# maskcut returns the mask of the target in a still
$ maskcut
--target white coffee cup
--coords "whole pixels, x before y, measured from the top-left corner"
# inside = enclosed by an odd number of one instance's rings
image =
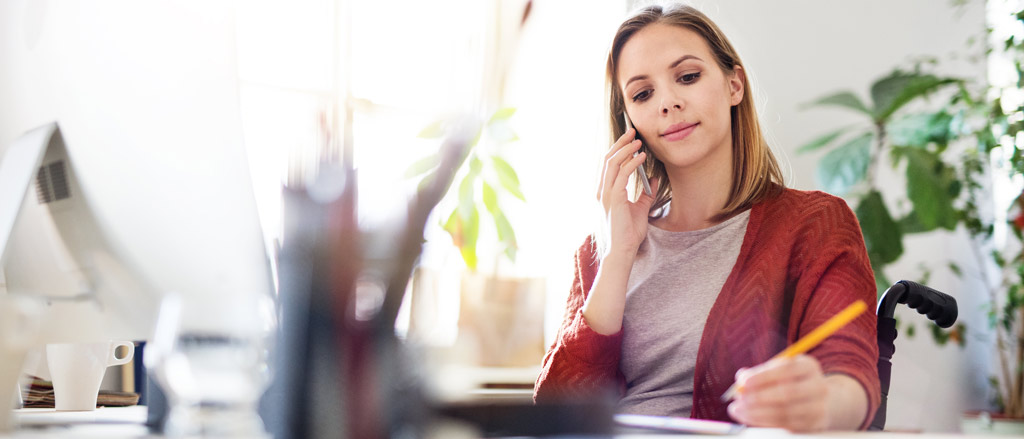
[[[0,294],[0,431],[9,431],[13,426],[11,415],[11,409],[17,407],[15,403],[20,395],[18,380],[27,351],[35,344],[39,327],[40,305],[30,300]]]
[[[48,344],[46,348],[47,362],[53,385],[56,411],[86,411],[95,410],[100,385],[107,367],[127,363],[132,359],[134,352],[134,343],[127,341],[108,341],[104,342]],[[120,358],[116,356],[117,348],[122,346],[127,347],[127,354]]]

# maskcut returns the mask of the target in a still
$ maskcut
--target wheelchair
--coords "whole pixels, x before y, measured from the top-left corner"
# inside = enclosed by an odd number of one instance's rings
[[[953,297],[923,285],[911,281],[901,280],[887,289],[879,300],[876,311],[877,317],[877,342],[879,350],[877,365],[881,391],[881,403],[868,430],[879,431],[883,429],[886,419],[887,397],[890,385],[891,373],[891,360],[895,350],[894,342],[898,334],[894,312],[898,304],[904,304],[924,315],[941,328],[950,328],[955,322],[958,315],[957,303]]]

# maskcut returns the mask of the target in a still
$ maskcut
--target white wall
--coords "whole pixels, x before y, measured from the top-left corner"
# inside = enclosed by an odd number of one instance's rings
[[[726,2],[701,1],[693,3],[717,21],[736,46],[755,78],[762,120],[781,159],[791,167],[790,184],[799,189],[820,189],[815,179],[816,162],[822,154],[796,155],[795,148],[831,130],[859,120],[854,114],[837,109],[801,109],[802,105],[835,91],[850,90],[868,100],[870,83],[898,66],[909,67],[911,57],[928,56],[940,57],[939,73],[984,80],[984,63],[972,64],[965,59],[968,37],[984,35],[984,2],[976,1],[958,10],[945,1],[923,0],[905,1],[873,0],[852,2],[832,1],[800,1],[766,2],[751,0]],[[960,303],[960,321],[966,323],[969,335],[967,348],[937,347],[923,325],[918,325],[918,336],[909,339],[904,333],[897,339],[887,428],[933,431],[957,431],[960,411],[986,407],[988,389],[987,374],[990,351],[978,331],[987,328],[981,306],[983,295],[977,286],[961,280],[942,269],[950,258],[970,254],[962,233],[934,233],[905,239],[906,255],[886,271],[891,279],[917,279],[921,262],[935,269],[929,284],[956,297]],[[913,311],[898,313],[901,322],[924,322],[924,318]],[[896,174],[882,174],[882,183],[903,184]],[[959,60],[951,60],[953,54],[960,54]],[[965,268],[974,265],[963,261]]]
[[[906,1],[875,0],[851,2],[831,1],[801,1],[765,2],[750,0],[727,2],[700,1],[695,4],[717,21],[739,50],[759,86],[761,117],[782,159],[792,167],[790,185],[802,189],[819,189],[814,174],[820,154],[796,155],[797,147],[831,130],[859,120],[854,114],[837,109],[801,109],[803,104],[836,91],[849,90],[868,100],[870,83],[898,66],[909,67],[911,57],[930,56],[940,58],[939,73],[981,80],[985,78],[984,60],[974,65],[963,58],[969,52],[966,44],[970,36],[984,36],[984,2],[976,1],[958,10],[945,1],[922,0]],[[959,302],[961,321],[966,323],[969,333],[967,348],[935,345],[923,324],[914,338],[902,334],[897,340],[887,427],[893,429],[922,429],[926,431],[954,431],[959,428],[958,415],[962,410],[986,408],[990,351],[980,331],[987,326],[981,307],[983,296],[979,288],[943,270],[948,260],[970,254],[963,233],[934,233],[905,239],[906,254],[886,271],[891,279],[918,279],[920,262],[935,269],[929,284],[954,296]],[[898,316],[902,322],[924,322],[924,317],[903,307]],[[882,184],[903,185],[898,175],[882,174]],[[958,60],[951,60],[953,54],[959,54]]]

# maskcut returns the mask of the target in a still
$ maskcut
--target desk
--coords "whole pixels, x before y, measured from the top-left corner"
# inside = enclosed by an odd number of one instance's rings
[[[92,437],[115,438],[140,438],[153,437],[144,424],[147,416],[146,406],[133,406],[131,407],[104,407],[93,411],[71,412],[58,412],[53,409],[30,408],[13,410],[16,423],[21,426],[17,431],[1,436],[3,438],[88,438]]]
[[[91,412],[57,412],[52,409],[15,409],[15,417],[22,426],[18,431],[5,435],[0,435],[0,438],[109,438],[113,439],[130,438],[159,438],[163,436],[150,434],[144,424],[146,417],[146,409],[143,405],[132,407],[111,407],[101,408]],[[738,435],[722,437],[737,439],[902,439],[944,438],[949,439],[994,439],[1000,436],[945,434],[923,434],[876,432],[843,432],[812,434],[794,434],[782,429],[748,428]],[[700,436],[691,435],[639,434],[624,434],[613,436],[617,439],[673,439],[693,439]],[[469,432],[461,430],[453,436],[454,430],[441,428],[432,430],[434,434],[427,439],[467,439],[475,437]],[[582,439],[582,436],[573,436],[574,439]]]

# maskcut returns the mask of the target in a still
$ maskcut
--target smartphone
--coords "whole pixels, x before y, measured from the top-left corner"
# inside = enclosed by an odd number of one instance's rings
[[[644,191],[648,196],[652,195],[652,191],[650,185],[647,175],[643,166],[641,165],[637,170],[638,177],[643,185]],[[627,131],[631,128],[633,128],[631,121],[626,112],[623,112],[623,117],[625,125]],[[634,158],[638,153],[639,155],[639,150],[633,154]],[[643,150],[643,144],[640,149]],[[639,138],[638,134],[636,138]]]

